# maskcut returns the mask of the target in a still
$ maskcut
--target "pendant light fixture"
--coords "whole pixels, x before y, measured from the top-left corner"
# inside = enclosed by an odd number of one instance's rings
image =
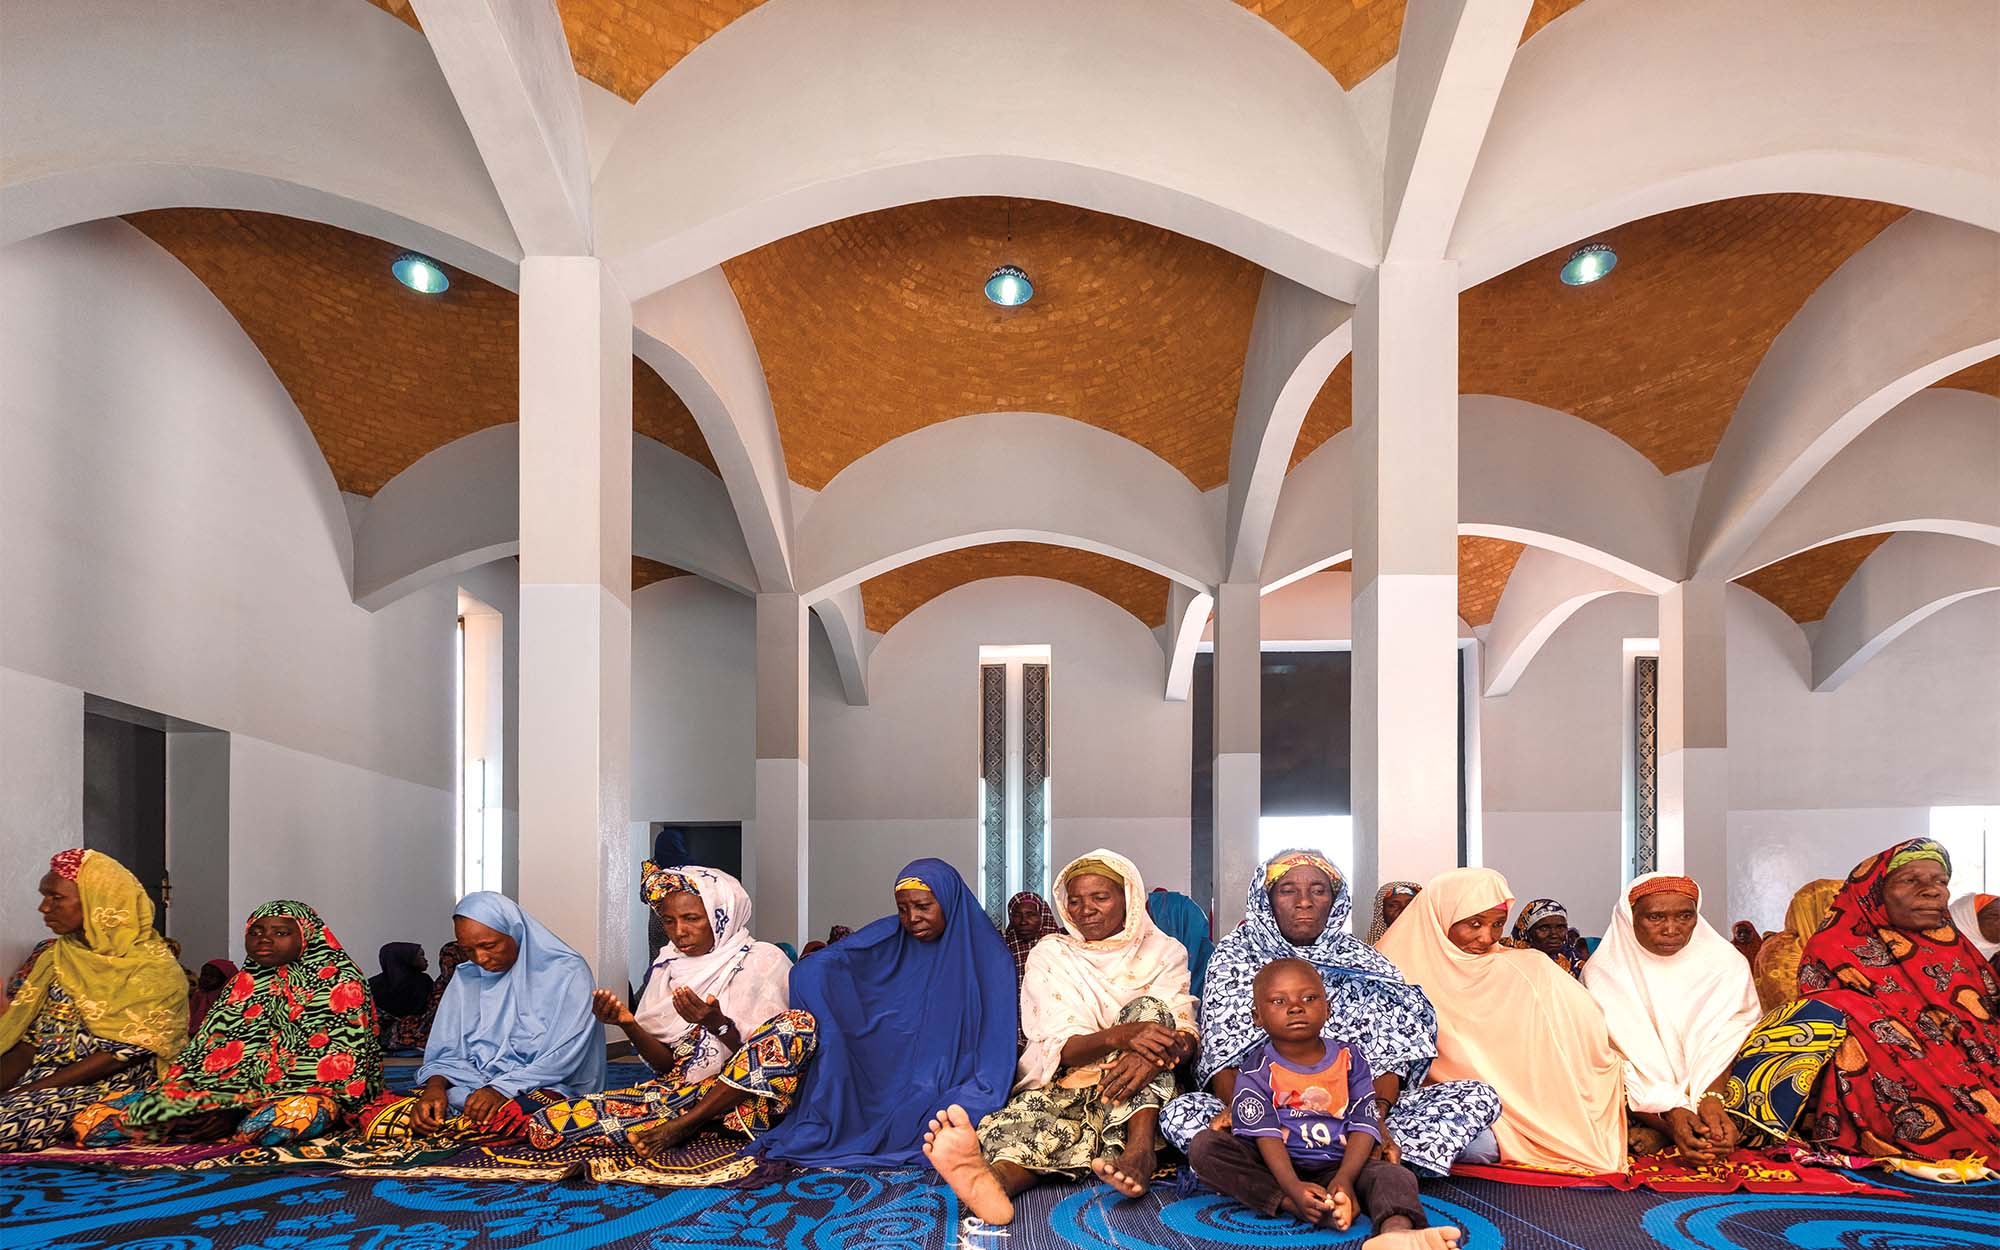
[[[998,306],[1009,308],[1025,305],[1034,295],[1034,286],[1028,274],[1018,265],[1006,263],[995,269],[984,284],[984,293],[987,299]],[[1008,209],[1007,245],[1011,250],[1013,205],[1010,199]]]

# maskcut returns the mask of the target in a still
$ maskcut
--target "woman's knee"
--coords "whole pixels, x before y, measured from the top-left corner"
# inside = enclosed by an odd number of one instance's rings
[[[1122,1007],[1118,1017],[1118,1023],[1152,1022],[1174,1027],[1177,1023],[1172,1008],[1164,999],[1150,995],[1142,995],[1131,1000]]]

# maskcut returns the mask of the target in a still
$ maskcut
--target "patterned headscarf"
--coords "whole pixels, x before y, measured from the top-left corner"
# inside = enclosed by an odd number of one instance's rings
[[[1398,880],[1383,884],[1375,894],[1372,916],[1366,938],[1367,945],[1374,946],[1386,931],[1390,923],[1385,914],[1385,902],[1392,897],[1414,898],[1422,889],[1421,883],[1407,880]]]
[[[86,1028],[94,1037],[146,1047],[161,1068],[187,1042],[188,988],[186,976],[153,926],[153,904],[136,877],[114,859],[97,851],[70,850],[53,857],[51,871],[77,884],[83,913],[83,929],[60,937],[36,959],[20,991],[0,1018],[0,1054],[24,1038],[40,1012],[52,983],[59,985],[81,1014]]]
[[[640,889],[642,901],[650,908],[656,907],[661,900],[672,893],[685,893],[699,896],[701,892],[699,884],[682,868],[663,866],[648,860],[642,863]]]
[[[381,1059],[376,1011],[364,975],[311,906],[281,899],[256,908],[245,925],[270,917],[286,917],[299,924],[302,940],[299,958],[274,968],[246,962],[160,1082],[121,1111],[123,1122],[134,1129],[157,1128],[184,1116],[225,1109],[247,1110],[286,1096],[310,1094],[329,1098],[345,1111],[356,1110],[381,1092]]]
[[[1648,876],[1634,881],[1627,893],[1627,902],[1635,904],[1642,898],[1657,894],[1671,893],[1682,894],[1692,898],[1700,898],[1699,886],[1691,878],[1681,875],[1661,874]]]
[[[1398,1074],[1409,1088],[1419,1083],[1436,1055],[1434,1013],[1422,990],[1405,982],[1393,963],[1347,931],[1352,902],[1348,885],[1337,869],[1329,874],[1334,897],[1323,931],[1308,945],[1296,946],[1282,934],[1265,884],[1271,866],[1298,852],[1284,852],[1253,877],[1246,897],[1245,921],[1221,940],[1210,960],[1201,1017],[1204,1042],[1197,1066],[1198,1081],[1205,1086],[1221,1068],[1238,1066],[1250,1050],[1268,1039],[1254,1023],[1252,985],[1256,972],[1274,959],[1302,958],[1318,969],[1326,990],[1329,1013],[1324,1035],[1346,1039],[1360,1048],[1375,1075]]]
[[[1805,997],[1826,1002],[1847,1016],[1849,1037],[1823,1081],[1814,1108],[1812,1139],[1850,1153],[1938,1159],[1954,1154],[1992,1155],[2000,1150],[2000,1127],[1992,1111],[2000,1075],[2000,981],[1971,944],[1946,920],[1941,928],[1913,932],[1892,924],[1884,897],[1885,881],[1896,868],[1925,858],[1951,868],[1945,848],[1929,838],[1902,842],[1860,863],[1849,874],[1820,928],[1807,939],[1797,982]]]
[[[1278,854],[1263,867],[1263,886],[1267,890],[1289,871],[1299,867],[1310,867],[1316,869],[1328,878],[1330,883],[1340,883],[1343,879],[1342,874],[1324,856],[1310,850],[1294,850]]]
[[[1567,925],[1568,913],[1563,904],[1553,898],[1539,898],[1530,901],[1522,910],[1512,928],[1511,935],[1516,945],[1523,948],[1538,950],[1529,940],[1529,934],[1536,926],[1549,919],[1559,918],[1565,921],[1566,933],[1563,945],[1549,957],[1566,971],[1580,979],[1589,953],[1576,929]]]

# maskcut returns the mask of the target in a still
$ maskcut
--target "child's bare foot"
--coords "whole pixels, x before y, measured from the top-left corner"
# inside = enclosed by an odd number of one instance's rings
[[[963,1106],[954,1104],[939,1112],[930,1123],[923,1147],[924,1154],[973,1215],[986,1223],[1000,1225],[1009,1224],[1014,1216],[1014,1206],[1000,1180],[983,1158],[975,1131]]]
[[[1332,1203],[1330,1222],[1333,1228],[1345,1232],[1352,1226],[1355,1216],[1354,1202],[1345,1191],[1329,1186],[1328,1190]]]
[[[1457,1250],[1462,1233],[1457,1228],[1446,1226],[1421,1229],[1405,1229],[1378,1234],[1364,1242],[1361,1250]]]
[[[1136,1177],[1125,1172],[1118,1166],[1118,1160],[1099,1158],[1091,1160],[1091,1168],[1099,1178],[1126,1198],[1136,1198],[1146,1194],[1150,1177]]]

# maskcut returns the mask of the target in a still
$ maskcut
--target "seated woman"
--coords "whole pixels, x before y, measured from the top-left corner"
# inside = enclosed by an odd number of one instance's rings
[[[115,860],[96,851],[70,850],[57,854],[39,884],[42,921],[57,937],[34,957],[20,988],[0,1018],[0,1152],[38,1151],[64,1140],[77,1113],[100,1100],[144,1087],[187,1042],[187,989],[184,974],[153,927],[153,905],[137,879]]]
[[[1735,1149],[1742,1135],[1725,1106],[1731,1065],[1762,1015],[1748,966],[1731,943],[1699,916],[1700,888],[1688,877],[1656,872],[1636,877],[1615,908],[1599,951],[1584,971],[1584,985],[1603,1011],[1613,1043],[1624,1059],[1624,1080],[1630,1117],[1628,1146],[1633,1155],[1653,1154],[1672,1146],[1697,1165],[1719,1160]]]
[[[238,966],[228,958],[219,958],[206,961],[198,974],[197,984],[189,999],[190,1037],[199,1032],[201,1023],[211,1009],[234,981],[239,971]]]
[[[659,1075],[641,1086],[577,1097],[541,1109],[528,1123],[530,1143],[545,1150],[562,1145],[627,1146],[642,1154],[670,1149],[710,1123],[744,1136],[759,1136],[789,1109],[803,1068],[814,1052],[816,1027],[810,1014],[788,1010],[787,983],[793,966],[780,949],[750,936],[751,899],[736,878],[705,866],[661,867],[648,861],[641,872],[641,896],[662,920],[667,937],[634,1014],[619,995],[600,988],[591,998],[597,1019],[623,1028],[640,1057]]]
[[[381,1062],[375,1011],[362,973],[310,906],[284,899],[254,909],[245,927],[246,964],[156,1086],[92,1105],[75,1119],[77,1141],[86,1146],[169,1140],[230,1140],[247,1145],[278,1146],[323,1135],[381,1091]]]
[[[1033,948],[1042,938],[1059,932],[1061,927],[1054,910],[1040,895],[1030,891],[1022,891],[1010,898],[1008,906],[1008,925],[1003,935],[1016,969],[1016,987],[1024,976],[1028,957]]]
[[[373,1144],[417,1137],[518,1137],[539,1109],[604,1087],[606,1069],[605,1046],[591,1006],[592,976],[587,961],[510,898],[484,890],[463,897],[453,911],[456,942],[469,953],[471,963],[458,967],[439,1003],[414,1094],[388,1097],[368,1109],[363,1118],[364,1137]]]
[[[1387,882],[1379,887],[1375,895],[1371,919],[1366,938],[1366,945],[1375,946],[1391,924],[1399,917],[1422,888],[1420,883],[1404,880]]]
[[[1319,971],[1329,1012],[1323,1035],[1356,1044],[1374,1076],[1384,1156],[1432,1175],[1443,1175],[1476,1139],[1490,1152],[1490,1127],[1501,1112],[1494,1090],[1475,1080],[1425,1085],[1437,1054],[1437,1020],[1422,990],[1405,982],[1393,964],[1347,931],[1351,900],[1345,877],[1317,852],[1285,851],[1266,862],[1250,885],[1244,922],[1222,939],[1210,964],[1209,992],[1201,1002],[1203,1050],[1196,1072],[1205,1089],[1176,1098],[1160,1117],[1164,1134],[1185,1152],[1202,1129],[1228,1130],[1228,1108],[1241,1066],[1270,1039],[1255,1023],[1252,984],[1260,969],[1278,959],[1303,959]]]
[[[1571,976],[1581,979],[1589,956],[1576,929],[1570,926],[1567,910],[1559,901],[1548,898],[1534,899],[1522,909],[1513,926],[1511,940],[1502,943],[1510,948],[1536,950],[1545,955]]]
[[[1953,900],[1951,907],[1952,921],[1959,931],[1989,963],[2000,960],[2000,895],[1977,893],[1966,893]]]
[[[1621,1061],[1610,1040],[1603,1014],[1583,986],[1539,952],[1499,947],[1512,899],[1506,879],[1488,868],[1448,870],[1430,882],[1381,941],[1379,949],[1433,1003],[1438,1019],[1437,1057],[1429,1076],[1440,1081],[1479,1080],[1493,1087],[1504,1111],[1493,1127],[1502,1163],[1605,1175],[1626,1170],[1625,1098]]]
[[[933,1108],[957,1103],[974,1119],[1000,1109],[1009,1095],[1017,1053],[1013,1040],[1018,1009],[1008,948],[956,871],[939,859],[918,859],[902,869],[892,887],[897,915],[877,920],[792,972],[791,1002],[818,1022],[818,1050],[788,1118],[763,1142],[765,1156],[807,1166],[921,1165],[922,1134]]]
[[[380,947],[378,957],[381,972],[368,982],[379,1014],[381,1040],[384,1050],[422,1049],[426,1041],[430,1022],[430,1006],[435,985],[428,973],[428,962],[422,945],[410,942],[391,942]]]
[[[1064,931],[1035,945],[1028,962],[1020,1003],[1028,1045],[1018,1061],[1014,1095],[976,1127],[963,1106],[947,1106],[931,1121],[923,1151],[975,1216],[992,1224],[1012,1221],[1014,1197],[1053,1175],[1077,1179],[1093,1172],[1130,1198],[1145,1193],[1155,1167],[1159,1110],[1174,1096],[1173,1069],[1195,1053],[1198,1041],[1186,950],[1154,926],[1145,908],[1146,888],[1135,866],[1121,855],[1098,849],[1067,865],[1056,879],[1055,892],[1064,903]]]
[[[1819,879],[1799,889],[1789,904],[1784,928],[1762,944],[1753,963],[1753,977],[1762,1007],[1769,1012],[1799,999],[1798,971],[1806,940],[1814,934],[1830,912],[1834,899],[1845,883],[1840,879]]]
[[[1815,1143],[1852,1154],[1934,1160],[1971,1155],[2000,1156],[2000,982],[1976,950],[1952,925],[1948,909],[1950,862],[1943,845],[1926,838],[1902,842],[1862,862],[1848,876],[1823,926],[1806,942],[1798,983],[1807,1000],[1840,1010],[1848,1026],[1811,1105],[1808,1136]]]

